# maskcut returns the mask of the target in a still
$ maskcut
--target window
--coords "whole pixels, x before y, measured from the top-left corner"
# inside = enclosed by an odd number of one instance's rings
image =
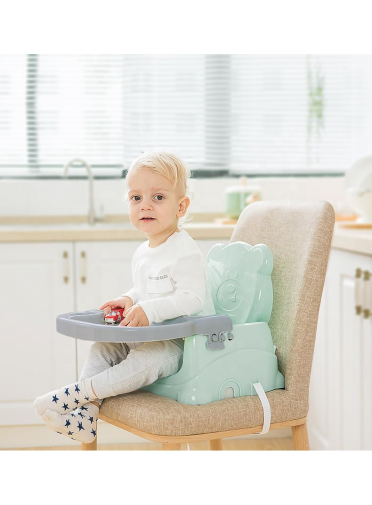
[[[371,154],[372,108],[372,55],[0,55],[0,174],[19,176],[60,176],[64,165],[73,158],[82,158],[90,164],[96,174],[121,174],[142,151],[154,149],[166,149],[174,152],[186,160],[193,170],[224,170],[234,174],[323,174],[342,173],[358,159]]]
[[[323,174],[342,173],[360,158],[372,154],[372,55],[231,55],[231,168],[233,172],[258,173],[316,173]]]

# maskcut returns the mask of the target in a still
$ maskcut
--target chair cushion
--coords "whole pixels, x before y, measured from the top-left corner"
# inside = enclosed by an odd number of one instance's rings
[[[100,409],[100,413],[114,420],[142,431],[156,435],[171,436],[183,436],[234,430],[259,426],[263,424],[263,410],[258,396],[249,396],[220,400],[208,404],[195,406],[183,404],[171,399],[144,391],[136,391],[131,393],[105,399]],[[276,423],[306,417],[308,410],[306,400],[302,402],[296,400],[292,394],[284,389],[268,392],[267,396],[271,405],[272,417],[271,422]]]

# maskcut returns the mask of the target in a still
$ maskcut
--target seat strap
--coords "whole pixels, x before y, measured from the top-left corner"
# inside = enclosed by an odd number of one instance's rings
[[[258,381],[257,383],[253,383],[253,385],[258,395],[262,405],[263,409],[264,417],[264,421],[262,429],[260,433],[255,433],[252,435],[259,435],[264,434],[268,432],[270,428],[271,418],[271,408],[266,394],[260,382]]]

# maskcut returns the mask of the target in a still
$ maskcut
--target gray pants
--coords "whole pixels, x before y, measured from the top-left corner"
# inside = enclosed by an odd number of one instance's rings
[[[184,343],[183,339],[141,343],[111,343],[95,342],[91,347],[85,364],[81,374],[80,379],[92,378],[92,387],[101,403],[104,398],[110,397],[137,390],[156,381],[159,377],[166,377],[175,373],[181,368]]]

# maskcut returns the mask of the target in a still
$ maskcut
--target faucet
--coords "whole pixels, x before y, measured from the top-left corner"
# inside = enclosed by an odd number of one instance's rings
[[[63,177],[67,179],[68,170],[74,163],[78,162],[86,168],[88,174],[89,184],[89,205],[88,222],[91,226],[95,224],[96,219],[94,211],[93,194],[93,176],[91,168],[89,164],[83,160],[77,158],[73,159],[66,164],[64,168]]]

